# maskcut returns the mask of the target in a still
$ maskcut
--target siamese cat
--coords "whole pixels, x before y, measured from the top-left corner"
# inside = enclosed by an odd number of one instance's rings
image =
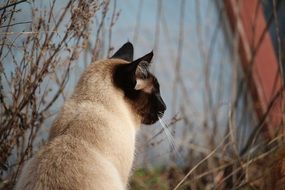
[[[134,157],[136,132],[139,128],[141,124],[153,124],[164,114],[166,107],[164,102],[160,95],[160,91],[159,84],[155,76],[149,72],[149,68],[153,55],[153,51],[138,59],[133,62],[133,45],[129,42],[121,47],[111,58],[95,62],[90,65],[82,75],[78,83],[72,96],[65,103],[51,129],[50,135],[47,144],[33,157],[28,161],[24,167],[16,185],[16,190],[121,190],[127,189],[128,184],[128,180],[131,170]]]

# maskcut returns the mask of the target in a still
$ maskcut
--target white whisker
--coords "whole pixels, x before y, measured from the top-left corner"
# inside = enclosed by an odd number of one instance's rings
[[[159,117],[159,121],[167,138],[168,141],[171,147],[175,153],[179,158],[180,159],[182,158],[178,151],[178,150],[175,144],[175,141],[171,133],[164,122],[159,116],[158,119]]]

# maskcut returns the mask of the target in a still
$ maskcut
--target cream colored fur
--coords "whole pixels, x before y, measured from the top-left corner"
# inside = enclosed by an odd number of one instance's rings
[[[69,190],[73,189],[88,190],[120,190],[127,189],[128,179],[134,157],[135,143],[135,133],[141,122],[141,118],[131,109],[131,105],[124,99],[123,92],[113,86],[112,79],[112,71],[115,64],[125,64],[125,61],[118,59],[110,59],[91,64],[81,77],[73,95],[64,105],[52,127],[49,140],[45,146],[30,160],[26,164],[16,186],[16,190],[49,190],[64,189]]]

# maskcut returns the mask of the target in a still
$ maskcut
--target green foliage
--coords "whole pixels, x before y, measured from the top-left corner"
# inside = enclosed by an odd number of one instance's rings
[[[173,189],[178,182],[182,179],[185,174],[184,173],[181,169],[176,167],[177,168],[171,168],[167,169],[163,168],[143,169],[139,169],[135,171],[134,172],[130,182],[130,189],[133,190],[147,190],[151,189],[160,190],[169,190]],[[183,190],[190,189],[190,185],[186,182],[178,189]]]

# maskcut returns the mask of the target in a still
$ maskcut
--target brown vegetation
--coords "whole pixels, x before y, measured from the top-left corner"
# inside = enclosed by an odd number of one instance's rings
[[[104,15],[108,12],[109,1],[95,1],[81,0],[75,1],[71,0],[65,1],[62,9],[58,9],[60,1],[53,0],[43,6],[35,2],[25,0],[17,1],[7,0],[0,3],[0,103],[0,189],[7,189],[12,187],[24,163],[42,143],[44,136],[42,132],[46,130],[45,126],[48,120],[54,114],[51,110],[52,106],[59,104],[65,99],[64,89],[69,77],[70,72],[83,52],[92,52],[94,60],[98,58],[99,54],[103,49],[98,47],[103,44],[101,40],[102,27],[98,27],[94,48],[91,47],[92,43],[90,27],[92,25],[95,14],[102,14],[103,16],[98,21],[102,24],[105,19]],[[113,25],[117,16],[114,8],[112,24]],[[27,20],[23,22],[18,22],[23,16]],[[109,38],[111,38],[111,25]]]

